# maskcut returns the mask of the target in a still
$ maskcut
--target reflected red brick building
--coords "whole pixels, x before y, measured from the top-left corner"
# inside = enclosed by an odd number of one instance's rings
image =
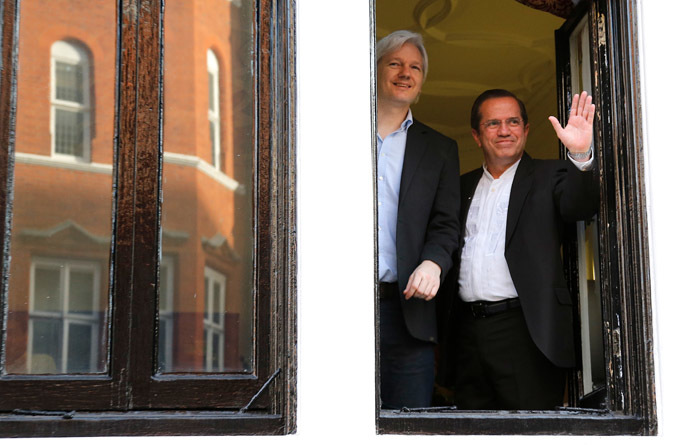
[[[106,372],[110,276],[109,263],[113,225],[113,140],[115,136],[117,36],[115,2],[102,0],[53,0],[49,2],[25,1],[21,7],[14,188],[6,361],[9,373]],[[194,1],[175,0],[166,2],[165,17],[164,111],[161,258],[159,296],[159,371],[250,371],[253,365],[252,231],[253,99],[252,69],[246,62],[252,43],[252,29],[242,28],[243,17],[252,2],[220,0]]]

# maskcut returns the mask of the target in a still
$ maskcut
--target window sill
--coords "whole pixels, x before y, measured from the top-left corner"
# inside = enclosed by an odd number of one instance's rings
[[[450,410],[429,412],[403,412],[391,410],[381,410],[377,426],[379,434],[491,435],[644,435],[643,419],[637,417],[596,410],[576,411],[465,411]]]
[[[51,415],[40,415],[0,413],[0,437],[62,437],[85,436],[184,436],[207,435],[217,436],[230,435],[281,435],[288,434],[284,417],[278,414],[252,413],[241,413],[234,411],[132,411],[128,412],[78,412],[68,419],[63,418],[62,412]]]

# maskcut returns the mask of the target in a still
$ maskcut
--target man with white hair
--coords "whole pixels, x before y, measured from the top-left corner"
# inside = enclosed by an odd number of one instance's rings
[[[457,249],[459,228],[459,164],[456,142],[414,119],[410,107],[418,98],[428,70],[428,59],[420,34],[397,30],[379,41],[377,47],[377,156],[379,275],[379,312],[381,399],[382,407],[390,409],[425,407],[431,405],[434,377],[434,346],[438,339],[435,296],[443,279],[452,266],[452,254]]]

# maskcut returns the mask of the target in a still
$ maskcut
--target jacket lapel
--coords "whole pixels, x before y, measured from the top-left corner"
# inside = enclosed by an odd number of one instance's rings
[[[484,169],[480,168],[468,173],[467,180],[462,183],[461,190],[461,223],[460,227],[462,228],[461,239],[461,243],[463,242],[466,228],[466,223],[469,209],[479,181],[480,181]]]
[[[423,136],[425,132],[420,125],[414,123],[408,128],[406,145],[403,164],[403,168],[401,176],[400,193],[399,202],[402,202],[411,183],[415,173],[426,150],[427,141]]]
[[[534,166],[532,159],[527,153],[524,153],[518,166],[513,182],[511,190],[507,217],[506,234],[506,247],[508,245],[517,225],[520,214],[526,198],[532,186]]]

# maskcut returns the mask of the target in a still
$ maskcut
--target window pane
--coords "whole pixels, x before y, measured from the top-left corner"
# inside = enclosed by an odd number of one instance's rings
[[[75,111],[55,109],[55,152],[61,154],[67,154],[82,157],[84,154],[84,113],[80,111]]]
[[[84,373],[98,371],[92,365],[92,354],[91,333],[92,327],[87,324],[69,324],[69,330],[67,360],[67,366],[65,372],[70,373]]]
[[[78,313],[91,316],[96,308],[93,307],[94,301],[94,275],[93,271],[87,271],[71,270],[69,276],[69,287],[68,300],[69,306],[68,310],[72,313]]]
[[[174,315],[170,328],[173,332],[172,359],[163,368],[164,348],[159,348],[157,369],[175,372],[203,372],[213,367],[215,372],[251,372],[254,365],[253,350],[254,312],[252,251],[254,243],[252,208],[254,135],[253,36],[255,1],[234,2],[210,0],[195,8],[193,2],[174,1],[166,3],[164,93],[165,99],[162,225],[162,253],[164,257],[175,257],[181,266],[176,272],[171,310]],[[224,357],[218,350],[224,343],[228,352]],[[232,320],[232,326],[224,326],[224,320]],[[164,313],[167,307],[159,306],[160,313]]]
[[[39,318],[32,321],[31,326],[31,349],[30,354],[31,366],[30,373],[41,374],[50,374],[59,373],[62,367],[62,355],[61,351],[62,337],[62,329],[60,320],[42,319]]]
[[[36,266],[34,273],[34,311],[61,312],[60,277],[60,269]]]
[[[55,77],[56,98],[59,99],[83,104],[84,100],[83,94],[84,86],[83,67],[79,65],[66,63],[57,61],[55,64]]]
[[[116,74],[116,2],[105,0],[79,1],[69,0],[21,1],[19,36],[15,135],[13,207],[8,293],[4,315],[7,330],[0,372],[9,374],[86,372],[103,373],[107,371],[109,301],[108,297],[109,255],[111,240],[113,138]]]

